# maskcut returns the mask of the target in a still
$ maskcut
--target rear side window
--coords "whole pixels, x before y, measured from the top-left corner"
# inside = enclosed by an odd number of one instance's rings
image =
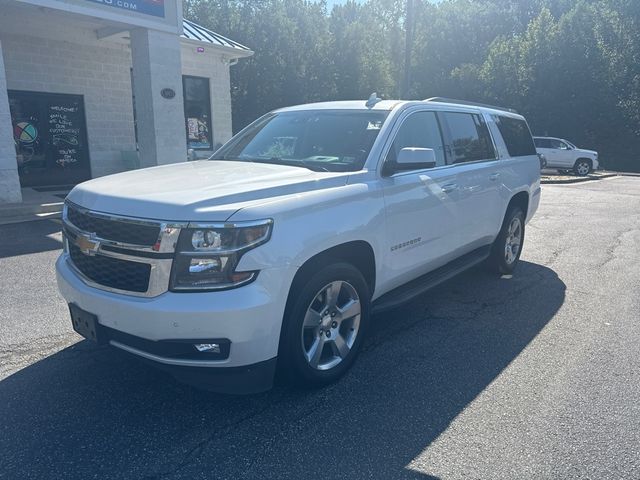
[[[435,152],[437,166],[445,165],[445,159],[443,143],[437,119],[435,113],[426,111],[413,113],[405,119],[397,133],[387,157],[387,162],[395,162],[398,154],[402,148],[410,147],[427,148],[432,148]]]
[[[481,116],[477,114],[450,112],[445,112],[441,114],[448,128],[450,140],[448,147],[452,163],[457,163],[495,159],[496,155],[491,138],[486,124]]]
[[[499,115],[495,115],[494,120],[497,125],[505,143],[509,154],[512,157],[535,155],[536,151],[532,137],[526,121],[520,119]]]

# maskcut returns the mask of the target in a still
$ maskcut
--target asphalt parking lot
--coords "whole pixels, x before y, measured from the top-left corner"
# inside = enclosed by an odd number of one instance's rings
[[[72,332],[66,305],[57,293],[53,265],[60,248],[59,224],[50,220],[0,226],[0,479],[56,478],[201,479],[234,478],[419,478],[639,478],[640,462],[640,177],[617,177],[588,183],[544,186],[541,208],[527,229],[523,259],[513,278],[497,278],[477,267],[402,308],[374,318],[374,328],[354,369],[341,382],[320,391],[297,391],[283,386],[254,397],[229,397],[195,390],[109,347],[95,347]]]

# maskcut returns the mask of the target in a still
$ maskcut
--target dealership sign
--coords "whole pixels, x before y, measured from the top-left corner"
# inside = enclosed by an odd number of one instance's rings
[[[164,17],[164,0],[85,0],[91,2],[135,12],[161,17]]]

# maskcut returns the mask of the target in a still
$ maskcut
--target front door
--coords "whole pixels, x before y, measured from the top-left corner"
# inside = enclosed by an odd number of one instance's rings
[[[573,168],[574,162],[573,156],[571,151],[568,145],[564,142],[558,139],[551,139],[550,141],[553,161],[553,165],[558,167],[565,168]]]
[[[435,113],[430,111],[418,111],[409,114],[402,122],[385,160],[385,164],[394,164],[400,149],[407,147],[432,148],[436,153],[437,164],[435,168],[386,174],[384,168],[382,181],[387,222],[384,282],[390,289],[398,286],[447,262],[456,246],[459,215],[457,202],[459,193],[456,183],[456,169],[446,166],[441,130]]]
[[[90,171],[83,97],[78,95],[55,94],[35,92],[15,91],[9,90],[10,110],[21,186],[28,187],[51,185],[74,185],[90,178]]]

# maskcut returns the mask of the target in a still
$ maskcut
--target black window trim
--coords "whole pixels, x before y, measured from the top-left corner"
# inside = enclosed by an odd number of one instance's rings
[[[482,111],[478,110],[457,110],[433,108],[425,108],[420,106],[409,109],[395,119],[392,127],[392,134],[387,139],[381,153],[381,157],[382,161],[379,161],[377,171],[381,178],[393,178],[397,176],[410,175],[418,173],[429,172],[444,169],[455,168],[464,165],[470,165],[500,161],[501,159],[493,133]],[[383,175],[384,168],[389,150],[393,144],[400,128],[406,119],[411,115],[420,112],[430,112],[435,113],[444,147],[445,164],[428,169],[408,170],[395,172],[390,175]],[[447,148],[448,132],[445,133],[446,126],[441,118],[442,113],[466,113],[472,115],[479,115],[485,123],[490,136],[495,155],[495,158],[484,159],[466,162],[451,163],[451,154]]]
[[[503,113],[496,113],[492,114],[493,120],[495,124],[499,134],[501,135],[503,143],[508,155],[505,159],[512,159],[530,156],[538,156],[537,149],[540,148],[548,148],[546,147],[538,147],[536,144],[536,139],[551,139],[555,137],[542,137],[536,136],[531,133],[531,129],[528,123],[524,117],[512,115],[507,115]],[[496,120],[500,118],[505,118],[514,120],[523,121],[526,126],[532,141],[534,149],[533,153],[526,155],[512,155],[509,151],[506,140],[505,139]]]
[[[494,154],[494,157],[490,158],[461,162],[453,162],[453,153],[451,148],[452,140],[452,136],[445,118],[442,118],[440,121],[445,131],[445,157],[447,162],[447,166],[456,166],[492,162],[499,160],[499,154],[495,139],[486,118],[484,116],[482,111],[470,111],[448,110],[440,110],[437,112],[439,118],[447,113],[460,113],[479,116],[484,123],[489,135]]]
[[[402,175],[412,174],[450,167],[445,141],[445,137],[443,127],[437,110],[427,108],[420,107],[409,109],[397,118],[393,126],[393,132],[387,139],[381,154],[382,161],[378,162],[378,168],[381,176],[385,178],[391,178]],[[389,153],[402,126],[409,117],[418,113],[433,113],[435,116],[443,146],[443,151],[446,164],[427,169],[404,170],[394,172],[390,175],[384,173]]]
[[[212,122],[211,84],[210,77],[206,77],[191,75],[182,75],[183,99],[183,109],[184,115],[185,137],[187,145],[187,149],[191,149],[201,151],[216,151],[213,135]],[[210,147],[190,147],[188,135],[186,98],[185,79],[191,79],[206,80],[207,86],[207,99],[206,103],[208,116],[207,121],[207,126],[210,137]]]

